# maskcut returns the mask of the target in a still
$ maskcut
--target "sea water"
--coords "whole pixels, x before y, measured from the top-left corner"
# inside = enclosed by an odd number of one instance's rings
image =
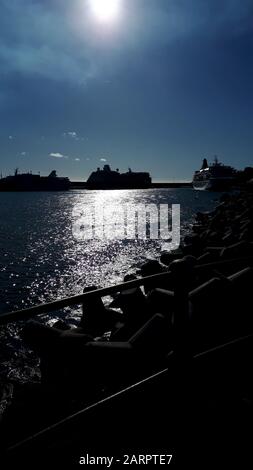
[[[211,211],[218,203],[220,194],[216,193],[195,191],[189,187],[178,189],[164,189],[97,191],[74,190],[66,192],[0,193],[0,313],[6,312],[81,293],[85,286],[94,285],[104,287],[122,282],[124,275],[135,272],[147,258],[158,258],[163,244],[162,240],[123,240],[96,239],[80,241],[73,236],[73,212],[75,208],[94,204],[106,206],[120,205],[161,204],[180,204],[181,220],[181,239],[190,231],[197,211]],[[27,363],[27,354],[19,337],[19,325],[12,324],[0,330],[1,341],[0,358],[2,364],[0,374],[26,379],[24,369],[20,368],[24,355]],[[75,307],[43,316],[42,320],[50,324],[60,318],[64,319],[73,324],[78,324],[81,312],[80,308]],[[28,369],[28,375],[32,372]]]

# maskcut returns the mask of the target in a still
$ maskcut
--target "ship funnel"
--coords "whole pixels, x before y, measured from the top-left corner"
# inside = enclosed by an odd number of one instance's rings
[[[205,169],[208,168],[208,163],[206,158],[204,158],[203,161],[201,169]]]

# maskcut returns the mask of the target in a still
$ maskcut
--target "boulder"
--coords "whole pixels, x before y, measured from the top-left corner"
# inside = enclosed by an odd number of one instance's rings
[[[150,259],[143,264],[140,269],[140,274],[144,277],[152,275],[161,273],[166,271],[167,266],[166,266],[163,264],[162,264],[157,260]]]
[[[240,241],[223,249],[220,254],[221,258],[229,259],[230,258],[243,257],[252,256],[253,252],[251,244],[245,241]]]
[[[161,253],[160,260],[161,263],[166,266],[169,266],[170,263],[176,259],[179,259],[183,257],[183,252],[181,248],[176,249],[178,250],[168,251],[164,251]]]

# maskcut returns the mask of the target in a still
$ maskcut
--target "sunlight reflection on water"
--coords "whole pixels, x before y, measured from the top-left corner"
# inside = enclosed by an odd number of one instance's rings
[[[1,312],[68,295],[79,293],[83,288],[91,283],[101,286],[109,285],[122,280],[124,274],[137,267],[148,257],[158,257],[161,247],[162,241],[150,240],[117,240],[95,239],[79,242],[72,235],[72,210],[78,206],[101,204],[108,206],[130,204],[181,204],[181,236],[185,235],[192,224],[195,212],[199,210],[208,210],[213,207],[217,198],[214,194],[206,193],[196,194],[192,189],[174,189],[150,190],[80,191],[72,191],[64,193],[2,193],[0,197],[0,214],[3,221],[0,242],[1,249],[0,260]]]
[[[162,242],[154,240],[112,240],[94,239],[80,243],[72,236],[72,212],[75,207],[87,204],[102,204],[106,206],[129,204],[181,204],[181,236],[185,235],[193,222],[196,211],[211,210],[217,202],[218,195],[205,192],[198,193],[188,189],[127,190],[105,191],[72,191],[61,193],[0,193],[0,202],[1,229],[0,236],[0,309],[1,313],[80,293],[84,287],[89,285],[106,286],[115,284],[122,281],[125,274],[135,271],[146,258],[155,258],[159,256]],[[45,317],[46,321],[60,318],[71,319],[72,323],[78,320],[80,308],[66,308],[64,311]],[[12,344],[15,327],[11,326],[7,331],[12,332]],[[5,334],[3,329],[1,335]]]

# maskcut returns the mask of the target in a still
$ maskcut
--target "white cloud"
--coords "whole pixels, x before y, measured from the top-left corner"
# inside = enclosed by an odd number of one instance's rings
[[[80,158],[74,158],[76,159],[74,160],[79,162],[80,160]]]
[[[106,162],[108,160],[105,158],[100,158],[101,163],[102,162]]]
[[[64,132],[63,135],[65,137],[69,137],[75,140],[79,140],[79,138],[77,134],[77,132],[73,131],[67,131],[69,132]]]
[[[63,158],[67,159],[69,157],[58,152],[53,152],[49,154],[50,157],[59,158]]]

